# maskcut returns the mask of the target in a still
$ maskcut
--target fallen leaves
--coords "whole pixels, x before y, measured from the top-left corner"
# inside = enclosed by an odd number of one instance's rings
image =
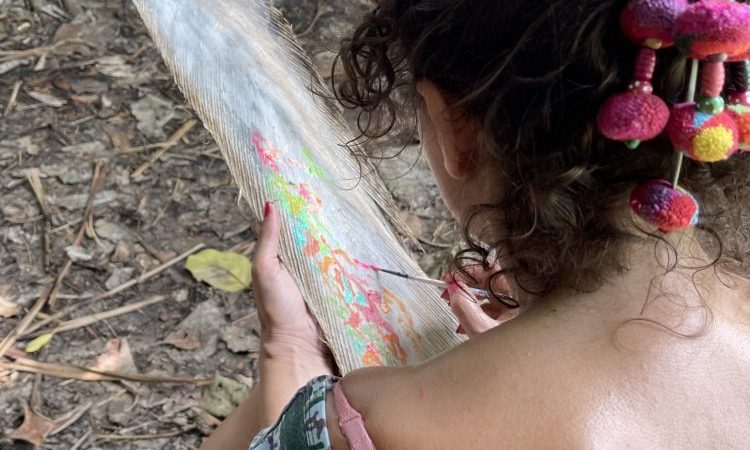
[[[92,404],[88,403],[84,404],[53,420],[37,412],[26,402],[24,404],[24,421],[20,427],[12,431],[7,435],[10,439],[24,441],[32,444],[39,449],[47,438],[62,431],[74,423],[91,408]]]
[[[166,336],[163,342],[182,350],[191,351],[199,349],[201,346],[200,332],[198,330],[190,329],[178,329]]]
[[[251,285],[251,272],[252,264],[246,256],[231,252],[222,252],[211,249],[206,249],[189,257],[186,262],[185,267],[198,281],[203,281],[216,288],[228,292],[240,292]]]
[[[250,388],[245,384],[226,377],[218,376],[213,384],[204,388],[203,394],[199,404],[199,407],[216,417],[224,418],[229,416],[236,408],[248,395]]]
[[[32,98],[46,105],[54,107],[59,107],[63,106],[68,102],[64,99],[62,99],[50,94],[45,93],[36,91],[28,91],[27,94]]]
[[[105,350],[97,359],[95,363],[90,369],[101,372],[114,372],[129,373],[133,374],[138,373],[127,339],[124,338],[120,339],[110,339],[105,346]]]
[[[55,422],[48,418],[34,411],[27,402],[24,405],[24,420],[21,426],[7,435],[12,439],[25,441],[37,447],[41,446],[47,437],[57,426]]]
[[[46,333],[30,341],[25,347],[25,353],[34,353],[40,350],[50,342],[53,336],[53,333]]]
[[[9,318],[18,315],[20,309],[18,305],[13,302],[8,296],[4,295],[2,291],[0,291],[0,317],[5,318]]]

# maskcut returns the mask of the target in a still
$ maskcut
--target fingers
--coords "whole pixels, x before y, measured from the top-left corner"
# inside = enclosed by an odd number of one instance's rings
[[[454,281],[459,282],[463,282],[467,284],[485,289],[489,288],[494,292],[498,294],[503,294],[510,295],[510,286],[505,276],[496,274],[502,269],[499,264],[495,263],[486,269],[482,264],[470,264],[461,268],[467,273],[465,274],[458,270],[444,276],[444,281],[449,282]]]
[[[256,248],[255,259],[254,264],[257,269],[268,270],[280,266],[278,257],[279,245],[279,239],[281,223],[279,214],[275,206],[271,203],[267,202],[265,206],[264,217]]]
[[[450,299],[450,307],[458,319],[460,324],[460,328],[470,337],[483,333],[499,325],[501,323],[488,316],[482,308],[472,296],[466,292],[467,286],[462,283],[458,284],[454,283],[449,286],[448,291]]]

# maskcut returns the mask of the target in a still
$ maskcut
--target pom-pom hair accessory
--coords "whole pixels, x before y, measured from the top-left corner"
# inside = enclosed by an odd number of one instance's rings
[[[739,138],[739,147],[740,151],[750,151],[750,58],[743,61],[731,63],[731,72],[735,79],[734,87],[730,89],[727,95],[727,112],[734,120],[738,128]]]
[[[693,226],[698,222],[699,206],[694,197],[678,185],[685,156],[706,163],[728,159],[739,150],[750,150],[750,95],[748,91],[750,48],[750,7],[731,0],[706,0],[690,3],[686,0],[632,0],[622,13],[620,23],[622,30],[629,39],[641,46],[633,78],[626,93],[615,95],[604,103],[597,119],[600,131],[605,137],[626,143],[633,150],[643,141],[652,139],[666,131],[676,150],[672,180],[652,180],[636,188],[631,194],[630,206],[637,215],[663,232],[683,230]],[[652,80],[656,64],[656,50],[673,44],[692,60],[685,102],[668,108],[662,99],[653,94]],[[736,88],[728,93],[728,102],[722,96],[726,78],[725,63],[734,60],[739,81]]]

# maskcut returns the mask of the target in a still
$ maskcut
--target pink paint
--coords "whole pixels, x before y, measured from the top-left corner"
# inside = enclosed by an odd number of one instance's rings
[[[360,260],[355,258],[354,261],[355,265],[360,268],[367,270],[371,270],[378,271],[381,269],[379,266],[369,263],[366,263]]]
[[[306,184],[302,183],[299,186],[299,191],[301,196],[307,201],[311,203],[316,202],[316,200],[315,196],[311,193]]]
[[[275,173],[279,173],[279,167],[275,159],[274,151],[270,149],[267,140],[257,131],[253,132],[252,142],[255,147],[257,152],[261,159],[262,164],[267,166],[271,168]]]

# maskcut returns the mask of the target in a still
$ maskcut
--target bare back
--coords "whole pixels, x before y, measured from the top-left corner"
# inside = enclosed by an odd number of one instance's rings
[[[712,304],[713,319],[701,336],[679,337],[651,323],[623,323],[636,315],[640,302],[630,302],[622,311],[606,290],[577,301],[550,301],[533,309],[509,323],[472,340],[424,366],[406,371],[389,369],[362,372],[346,378],[344,388],[362,414],[378,448],[397,449],[474,448],[749,448],[750,435],[750,314],[742,303],[750,298],[748,284],[743,280],[738,288],[730,289],[718,283],[714,294],[722,297]]]

